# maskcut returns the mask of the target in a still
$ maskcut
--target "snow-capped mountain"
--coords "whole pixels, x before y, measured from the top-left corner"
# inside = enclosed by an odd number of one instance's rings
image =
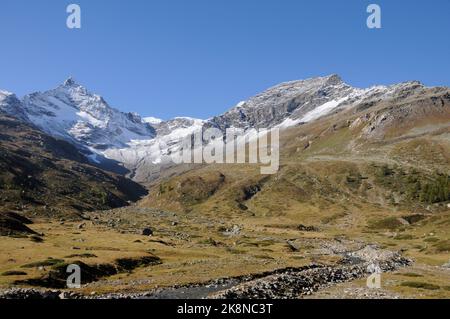
[[[233,127],[245,129],[252,128],[270,128],[277,127],[282,129],[295,125],[312,121],[329,114],[365,102],[392,98],[404,95],[404,92],[411,92],[416,89],[423,88],[423,85],[416,81],[402,83],[390,86],[377,86],[366,89],[354,88],[342,81],[339,76],[334,74],[329,76],[296,81],[286,82],[270,88],[246,101],[242,101],[225,113],[210,120],[210,125],[224,130],[229,127]]]
[[[141,118],[138,114],[121,112],[109,106],[101,96],[93,94],[70,78],[53,90],[29,94],[21,101],[12,93],[0,91],[0,111],[32,123],[40,129],[53,136],[65,139],[84,149],[84,153],[94,162],[99,163],[106,159],[121,162],[131,173],[132,177],[140,181],[148,181],[157,176],[160,168],[170,166],[170,155],[179,149],[184,138],[204,128],[213,127],[218,128],[224,132],[228,128],[239,128],[245,131],[252,128],[270,128],[277,127],[283,129],[291,126],[313,121],[326,115],[357,106],[368,107],[381,100],[403,98],[424,86],[417,82],[407,82],[390,86],[377,86],[366,89],[355,88],[347,84],[337,75],[282,83],[238,104],[223,114],[207,120],[180,117],[166,121],[152,117]]]
[[[101,96],[91,93],[85,88],[70,78],[55,89],[44,92],[38,92],[30,94],[24,97],[22,102],[24,110],[31,122],[48,134],[80,143],[96,150],[103,150],[113,147],[126,147],[131,140],[150,139],[155,136],[155,130],[138,115],[134,113],[123,113],[109,106]]]

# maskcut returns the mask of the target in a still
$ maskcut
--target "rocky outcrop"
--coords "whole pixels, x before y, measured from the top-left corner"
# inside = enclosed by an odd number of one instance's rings
[[[305,80],[286,82],[273,87],[253,97],[246,101],[240,103],[229,111],[210,120],[210,125],[224,130],[229,127],[244,128],[270,128],[280,124],[288,118],[295,120],[300,119],[309,112],[322,105],[333,100],[337,101],[355,92],[355,89],[344,83],[338,75],[330,75],[332,76],[314,78]]]
[[[28,219],[16,213],[12,212],[0,212],[0,236],[25,236],[27,235],[38,234],[26,225],[32,224],[31,220]]]

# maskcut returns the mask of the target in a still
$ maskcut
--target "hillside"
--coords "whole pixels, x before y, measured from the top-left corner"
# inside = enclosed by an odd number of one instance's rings
[[[84,211],[100,209],[107,209],[127,205],[127,201],[135,201],[145,194],[145,188],[119,175],[107,172],[91,165],[85,156],[81,154],[77,148],[67,142],[53,138],[27,124],[6,115],[0,115],[0,206],[2,211],[10,210],[23,212],[29,215],[36,215],[40,217],[52,217],[66,215],[74,217]]]

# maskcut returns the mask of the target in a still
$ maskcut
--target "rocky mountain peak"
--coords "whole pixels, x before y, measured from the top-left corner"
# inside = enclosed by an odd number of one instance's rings
[[[337,74],[333,74],[325,77],[326,81],[326,85],[337,85],[342,84],[344,83],[341,77]]]
[[[148,139],[153,137],[155,133],[154,129],[139,116],[135,113],[124,113],[112,107],[100,96],[89,91],[70,77],[61,85],[54,89],[48,91],[32,93],[24,97],[23,106],[31,122],[51,135],[61,137],[93,148],[124,147],[132,140]]]
[[[63,86],[68,86],[66,87],[74,86],[78,86],[77,82],[75,80],[71,75],[69,78],[64,81]]]

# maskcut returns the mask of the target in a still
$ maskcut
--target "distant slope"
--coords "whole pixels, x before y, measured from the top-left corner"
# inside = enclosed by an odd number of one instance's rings
[[[23,211],[29,214],[36,214],[40,216],[76,215],[85,210],[104,209],[127,205],[127,201],[138,199],[146,193],[142,186],[116,174],[106,172],[89,164],[88,160],[70,143],[51,137],[31,126],[16,119],[0,113],[0,210],[5,211],[10,210]]]

